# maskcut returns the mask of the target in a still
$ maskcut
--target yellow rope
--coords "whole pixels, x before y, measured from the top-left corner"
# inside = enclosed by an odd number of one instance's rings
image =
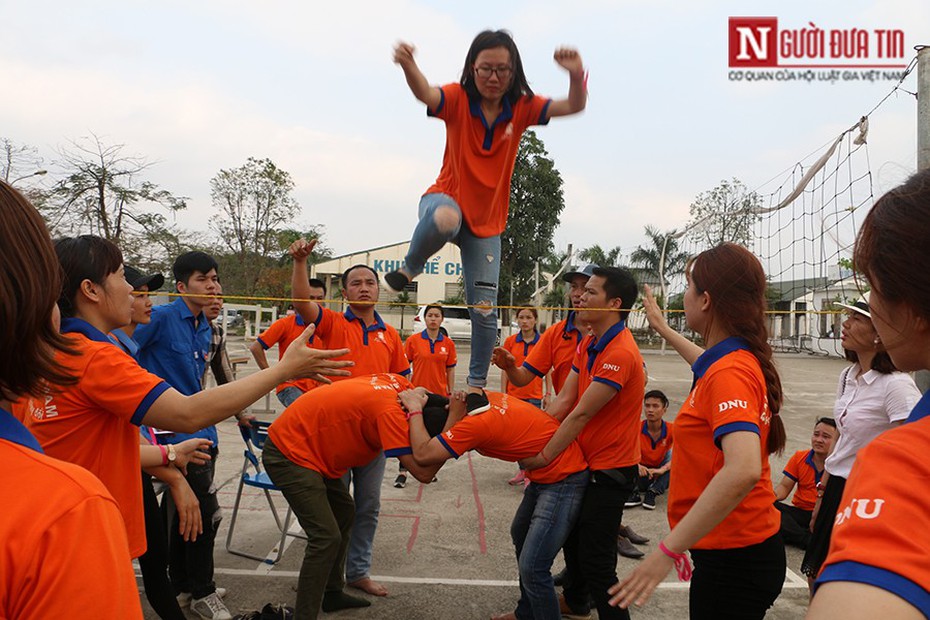
[[[290,302],[346,303],[345,299],[327,299],[317,300],[283,297],[230,295],[224,293],[218,296],[201,294],[160,292],[154,293],[145,293],[134,291],[133,295],[165,295],[169,297],[213,298],[218,297],[227,300]],[[572,307],[552,306],[509,305],[468,304],[433,304],[437,305],[445,305],[453,307],[478,308],[486,309],[491,308],[517,310],[529,308],[552,311],[565,311],[578,310]],[[847,313],[846,309],[814,311],[816,310],[795,311],[785,310],[781,311],[773,310],[765,311],[770,315],[791,315],[795,314],[832,315]],[[394,307],[417,307],[429,305],[419,302],[376,301],[378,302],[356,301],[352,305],[386,305]],[[615,308],[584,308],[588,311],[615,311]],[[675,314],[684,313],[682,309],[663,310],[663,314]],[[639,308],[631,310],[632,313],[643,313],[644,309]]]

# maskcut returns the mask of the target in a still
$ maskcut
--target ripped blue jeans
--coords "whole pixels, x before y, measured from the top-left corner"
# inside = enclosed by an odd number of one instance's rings
[[[497,299],[501,254],[501,243],[499,235],[491,237],[477,237],[470,230],[462,217],[460,208],[452,197],[441,193],[429,193],[421,198],[419,206],[419,222],[413,234],[405,261],[405,269],[413,278],[422,273],[426,261],[450,241],[460,248],[462,257],[466,303],[470,306],[488,303],[493,307],[487,310],[469,307],[471,321],[471,353],[467,385],[482,388],[486,386],[492,352],[498,337]],[[440,230],[435,221],[435,212],[441,205],[455,209],[459,216],[459,225],[447,231]]]

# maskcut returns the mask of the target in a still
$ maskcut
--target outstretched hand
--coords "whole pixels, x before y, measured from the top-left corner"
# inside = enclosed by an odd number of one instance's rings
[[[642,301],[645,312],[646,318],[651,328],[660,334],[662,329],[668,327],[668,324],[664,314],[658,304],[654,296],[651,286],[644,284],[643,289]]]
[[[674,567],[674,561],[661,551],[657,550],[652,552],[643,559],[632,572],[623,579],[609,588],[607,593],[611,595],[610,605],[627,609],[632,603],[641,606],[647,602],[656,588]]]
[[[496,347],[492,353],[492,362],[499,368],[505,371],[516,367],[516,357],[509,351],[502,347]]]
[[[581,73],[583,69],[582,59],[579,52],[573,48],[566,48],[557,48],[554,53],[554,58],[555,62],[572,74]]]
[[[309,339],[315,331],[315,325],[311,324],[288,347],[280,363],[285,364],[288,371],[288,378],[310,378],[322,383],[332,383],[326,376],[351,376],[351,372],[345,368],[355,365],[353,361],[332,359],[347,355],[351,351],[347,348],[332,350],[324,350],[314,349],[307,346]]]
[[[200,438],[193,438],[177,443],[174,447],[176,456],[174,465],[186,475],[186,468],[189,463],[193,463],[197,465],[202,465],[208,462],[212,458],[209,451],[213,443],[211,440]]]
[[[394,49],[393,61],[403,68],[415,63],[414,57],[415,47],[411,44],[402,41],[397,43]]]

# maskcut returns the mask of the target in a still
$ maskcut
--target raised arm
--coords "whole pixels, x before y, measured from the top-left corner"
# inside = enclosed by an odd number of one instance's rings
[[[304,239],[299,239],[292,243],[288,250],[293,259],[292,280],[292,294],[295,311],[299,313],[306,324],[315,324],[319,319],[321,312],[321,307],[315,302],[310,300],[310,288],[307,261],[316,243],[315,239],[308,242]]]
[[[657,302],[649,285],[644,285],[642,300],[647,320],[651,328],[657,332],[667,343],[673,347],[688,364],[692,365],[705,350],[695,344],[669,326]]]
[[[517,366],[515,357],[506,349],[502,347],[496,347],[492,354],[492,362],[506,374],[506,381],[520,387],[527,385],[537,376],[523,366]],[[503,381],[504,377],[502,375],[502,391],[506,391],[506,386]]]
[[[548,109],[548,118],[571,115],[581,112],[586,107],[587,94],[585,82],[585,73],[581,57],[577,50],[569,48],[558,48],[554,54],[554,61],[569,72],[570,80],[569,92],[566,99],[552,101]]]
[[[442,100],[441,90],[435,86],[431,86],[417,65],[414,59],[415,47],[409,43],[401,42],[396,45],[393,58],[395,63],[399,65],[404,72],[407,83],[412,93],[417,99],[425,104],[430,111],[436,111]]]
[[[185,433],[191,433],[216,423],[246,408],[280,383],[292,379],[309,377],[326,383],[330,381],[322,375],[350,375],[344,367],[353,365],[352,361],[335,361],[330,358],[345,356],[349,349],[329,350],[312,349],[306,345],[315,328],[311,324],[294,342],[294,346],[289,347],[278,364],[222,386],[187,396],[171,388],[159,395],[142,419],[145,424],[167,430]]]

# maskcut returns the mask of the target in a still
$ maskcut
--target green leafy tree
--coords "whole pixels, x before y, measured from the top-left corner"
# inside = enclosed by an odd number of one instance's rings
[[[724,180],[714,188],[698,195],[690,207],[689,237],[702,248],[709,248],[725,242],[732,242],[748,247],[753,237],[753,226],[760,218],[757,212],[762,203],[762,198],[756,193],[751,191],[738,179],[734,178],[729,181]]]
[[[560,215],[565,207],[561,177],[543,143],[533,131],[527,131],[522,138],[518,152],[511,182],[510,205],[507,227],[501,237],[501,273],[498,300],[501,305],[509,305],[510,300],[526,300],[533,291],[533,276],[536,262],[544,259],[553,251],[553,235],[560,221]]]
[[[657,228],[646,224],[645,232],[649,240],[649,244],[637,247],[631,254],[630,259],[634,265],[643,269],[658,282],[664,275],[665,280],[684,272],[689,257],[687,253],[679,250],[679,240],[660,232]],[[660,272],[660,264],[664,269],[664,274]],[[664,264],[662,258],[664,252]]]
[[[165,213],[172,215],[186,208],[185,199],[175,195],[143,177],[152,164],[141,156],[124,154],[125,145],[109,145],[93,134],[59,150],[59,159],[54,163],[62,172],[62,177],[52,188],[44,205],[43,212],[55,234],[95,234],[117,243],[129,260],[141,255],[154,236],[158,237],[171,227]]]
[[[279,168],[269,159],[256,159],[250,157],[243,166],[218,172],[210,181],[212,202],[218,213],[209,224],[218,235],[220,245],[235,263],[233,273],[224,274],[224,279],[233,274],[243,294],[256,294],[265,271],[274,267],[283,250],[282,245],[287,237],[284,231],[301,209],[292,195],[294,184],[289,173]]]
[[[622,248],[618,246],[605,250],[600,245],[596,244],[581,250],[578,254],[579,258],[587,263],[592,263],[603,267],[612,266],[616,266],[622,256]]]

